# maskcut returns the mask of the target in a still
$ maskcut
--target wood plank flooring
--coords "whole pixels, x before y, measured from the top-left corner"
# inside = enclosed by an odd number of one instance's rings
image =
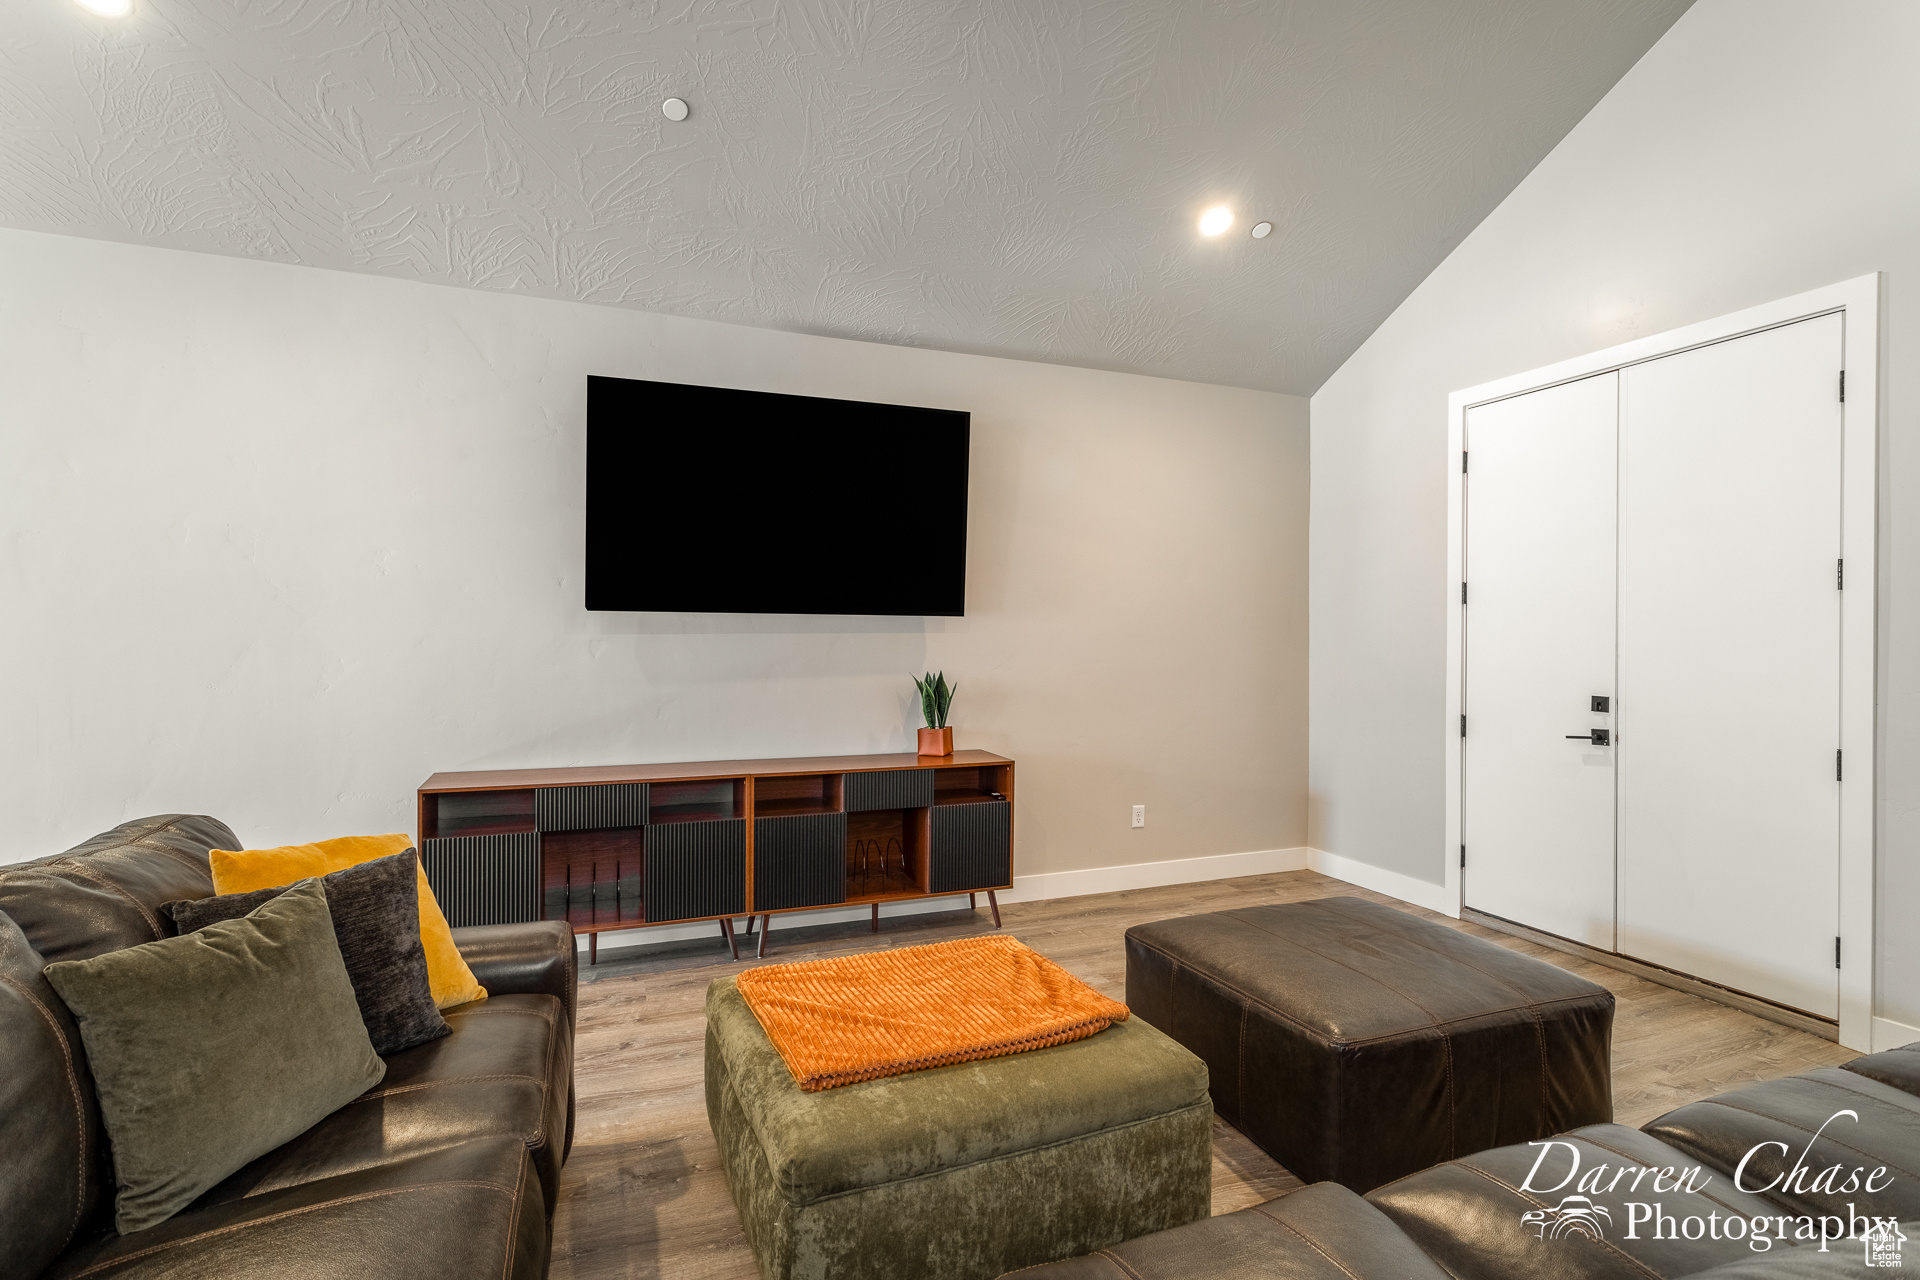
[[[577,1101],[576,1137],[562,1180],[554,1233],[552,1275],[557,1280],[753,1280],[757,1275],[722,1174],[705,1114],[702,1078],[705,986],[756,961],[730,961],[717,932],[712,943],[684,943],[633,951],[582,970],[575,1069]],[[1616,1120],[1634,1126],[1706,1094],[1851,1059],[1855,1054],[1816,1036],[1479,926],[1456,922],[1309,871],[1003,906],[1005,929],[1110,996],[1124,998],[1123,932],[1133,924],[1244,905],[1350,895],[1389,903],[1576,972],[1614,991],[1618,1000],[1613,1053]],[[980,911],[898,917],[872,935],[865,923],[774,930],[767,964],[937,941],[991,931],[983,899]],[[1215,1120],[1213,1212],[1230,1212],[1296,1188],[1299,1181],[1231,1127]]]

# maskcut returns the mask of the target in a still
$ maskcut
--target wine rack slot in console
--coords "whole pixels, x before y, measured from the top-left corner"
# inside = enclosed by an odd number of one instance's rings
[[[734,918],[745,916],[764,956],[771,915],[843,905],[870,905],[876,931],[881,903],[984,892],[998,927],[997,891],[1012,886],[1014,761],[987,752],[965,751],[944,757],[894,755],[443,773],[433,775],[418,791],[419,841],[423,867],[452,924],[463,925],[562,918],[587,935],[594,960],[599,932],[687,921],[714,920],[737,958]]]

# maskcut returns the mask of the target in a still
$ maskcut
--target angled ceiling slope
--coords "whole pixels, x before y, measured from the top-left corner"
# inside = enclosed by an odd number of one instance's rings
[[[766,0],[536,4],[480,0],[271,0],[245,5],[139,0],[130,19],[96,19],[70,0],[0,0],[0,224],[721,319],[756,325],[1309,394],[1676,20],[1688,0],[1060,0]],[[1198,211],[1218,202],[1238,210],[1238,225],[1214,242],[1193,233]],[[662,117],[669,95],[692,104],[683,124]],[[1257,218],[1276,226],[1264,242],[1244,234]]]

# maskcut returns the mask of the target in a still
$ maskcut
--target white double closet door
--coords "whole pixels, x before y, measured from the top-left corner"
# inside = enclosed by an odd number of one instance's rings
[[[1842,459],[1842,318],[1833,314],[1763,331],[1470,409],[1466,415],[1465,648],[1462,772],[1463,902],[1478,911],[1832,1018],[1838,1010]]]

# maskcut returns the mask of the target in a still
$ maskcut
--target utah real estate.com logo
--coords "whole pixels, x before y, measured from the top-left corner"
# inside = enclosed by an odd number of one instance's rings
[[[1738,1214],[1723,1204],[1705,1215],[1668,1213],[1664,1200],[1623,1201],[1625,1223],[1615,1224],[1612,1211],[1592,1197],[1621,1191],[1632,1196],[1647,1182],[1654,1195],[1698,1195],[1714,1178],[1703,1166],[1657,1167],[1601,1162],[1582,1172],[1580,1149],[1571,1142],[1553,1139],[1529,1143],[1541,1149],[1519,1190],[1535,1195],[1564,1194],[1556,1205],[1524,1211],[1521,1221],[1542,1241],[1581,1238],[1602,1242],[1618,1226],[1624,1239],[1745,1240],[1756,1253],[1769,1250],[1777,1243],[1817,1242],[1823,1254],[1837,1241],[1860,1240],[1867,1267],[1903,1267],[1901,1246],[1907,1240],[1896,1218],[1863,1215],[1848,1201],[1846,1215]],[[1733,1173],[1734,1188],[1749,1195],[1845,1195],[1883,1192],[1893,1179],[1886,1168],[1836,1165],[1816,1170],[1806,1164],[1811,1148],[1828,1126],[1843,1117],[1859,1121],[1857,1112],[1842,1109],[1824,1123],[1786,1171],[1762,1184],[1747,1168],[1759,1153],[1777,1147],[1782,1155],[1793,1154],[1787,1142],[1764,1142],[1747,1151]],[[1548,1161],[1561,1149],[1569,1161],[1563,1174]]]

